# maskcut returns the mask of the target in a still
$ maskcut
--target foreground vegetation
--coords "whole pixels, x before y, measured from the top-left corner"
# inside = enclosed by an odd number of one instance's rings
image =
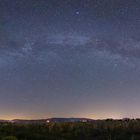
[[[2,123],[0,125],[0,140],[140,140],[140,120],[103,120],[101,121],[88,122],[70,123],[56,123],[36,124],[22,124]]]

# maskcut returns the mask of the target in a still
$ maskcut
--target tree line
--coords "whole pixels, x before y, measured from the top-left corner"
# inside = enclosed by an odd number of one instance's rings
[[[74,122],[56,123],[50,122],[52,123],[34,124],[27,124],[1,123],[0,126],[0,140],[140,140],[140,120],[136,119],[137,120],[114,120],[108,119],[110,120],[101,120],[90,122]]]

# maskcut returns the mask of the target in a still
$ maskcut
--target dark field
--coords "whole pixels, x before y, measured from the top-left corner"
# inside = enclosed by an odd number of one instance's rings
[[[140,140],[140,120],[100,120],[98,121],[88,122],[84,123],[80,122],[70,123],[56,123],[36,124],[22,124],[2,123],[0,125],[0,140]]]

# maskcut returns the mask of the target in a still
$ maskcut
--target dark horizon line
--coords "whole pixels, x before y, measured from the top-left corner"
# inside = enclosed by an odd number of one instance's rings
[[[140,118],[132,118],[128,117],[120,118],[110,118],[96,119],[81,117],[50,117],[48,118],[43,118],[29,119],[19,119],[21,118],[17,119],[0,119],[0,121],[14,121],[18,120],[16,121],[20,120],[23,121],[21,120],[26,121],[30,121],[43,120],[56,119],[84,119],[96,121],[97,120],[140,120]]]

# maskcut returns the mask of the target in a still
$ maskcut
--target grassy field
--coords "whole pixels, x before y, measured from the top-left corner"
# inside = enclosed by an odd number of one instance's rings
[[[140,140],[140,120],[136,119],[138,120],[100,120],[92,122],[86,122],[84,123],[80,122],[74,123],[56,123],[36,124],[22,124],[2,123],[0,125],[0,140]]]

